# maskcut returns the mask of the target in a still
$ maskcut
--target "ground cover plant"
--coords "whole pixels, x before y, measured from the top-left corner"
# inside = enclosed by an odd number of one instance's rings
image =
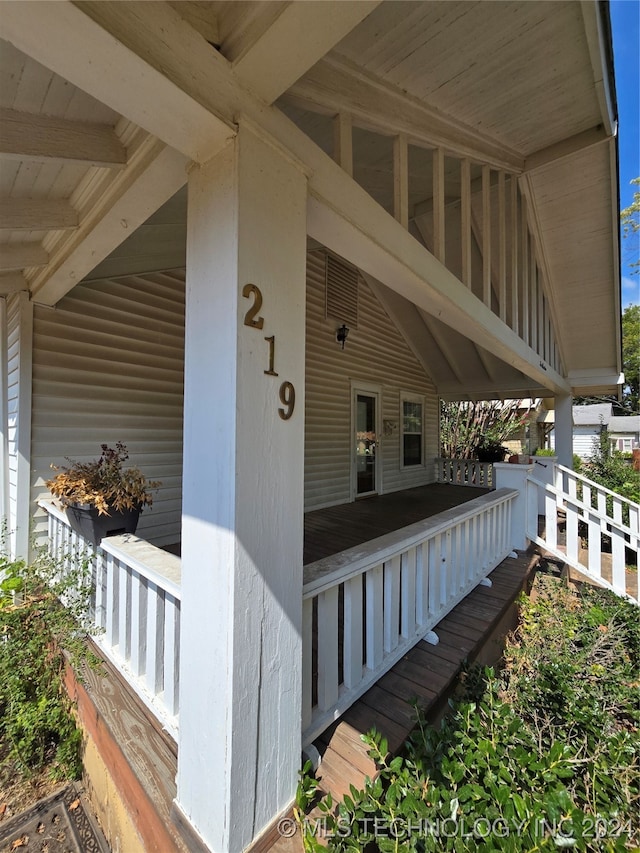
[[[619,851],[636,849],[639,842],[640,728],[640,622],[637,608],[607,591],[587,587],[572,592],[557,578],[538,576],[533,597],[523,599],[520,627],[507,644],[503,671],[470,670],[458,698],[439,727],[430,727],[418,711],[416,729],[401,755],[389,760],[385,741],[375,731],[366,738],[380,771],[378,777],[337,804],[325,798],[306,821],[302,816],[316,796],[316,782],[304,775],[299,790],[297,811],[307,850],[320,850],[320,837],[330,850],[345,851],[528,851],[567,849],[581,851]]]
[[[16,813],[63,780],[80,778],[81,770],[81,734],[76,724],[71,702],[63,686],[64,669],[69,656],[77,665],[81,659],[92,661],[86,650],[84,625],[90,591],[89,564],[80,560],[73,571],[64,571],[42,551],[31,561],[13,560],[0,553],[0,792],[0,808]]]

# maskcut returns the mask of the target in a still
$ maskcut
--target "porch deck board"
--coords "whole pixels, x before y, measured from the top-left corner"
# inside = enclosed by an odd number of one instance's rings
[[[472,500],[489,491],[488,489],[437,483],[413,488],[308,512],[304,515],[304,556],[303,561],[305,565],[397,530]]]
[[[491,573],[492,587],[478,586],[435,627],[441,641],[435,647],[422,640],[409,652],[314,743],[323,757],[317,774],[322,791],[330,792],[336,799],[349,792],[350,784],[360,788],[374,769],[360,736],[374,727],[387,738],[390,754],[397,754],[415,724],[414,703],[418,702],[428,716],[434,716],[445,703],[465,660],[473,661],[507,612],[518,594],[527,584],[537,560],[536,556],[528,553],[506,559]]]

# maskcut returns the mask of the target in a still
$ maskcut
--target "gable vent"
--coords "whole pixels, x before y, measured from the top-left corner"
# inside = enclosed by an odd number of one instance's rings
[[[357,269],[343,260],[331,254],[327,254],[326,259],[326,316],[356,329],[358,320],[358,284],[359,274]]]

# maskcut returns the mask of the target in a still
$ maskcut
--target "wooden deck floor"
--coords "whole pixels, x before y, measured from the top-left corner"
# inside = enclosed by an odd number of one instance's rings
[[[436,483],[309,512],[304,515],[304,565],[358,545],[474,499],[488,492],[488,489]]]

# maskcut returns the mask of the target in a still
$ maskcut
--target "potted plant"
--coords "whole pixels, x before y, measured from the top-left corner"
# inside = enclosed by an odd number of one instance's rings
[[[508,453],[508,449],[502,445],[496,440],[492,439],[488,439],[483,436],[476,447],[476,453],[478,461],[494,463],[497,462],[503,462],[506,454]]]
[[[73,529],[95,545],[105,536],[135,532],[140,513],[144,507],[152,505],[152,491],[162,484],[157,481],[148,481],[137,467],[122,467],[129,456],[126,446],[118,441],[114,449],[102,443],[100,457],[89,462],[80,462],[67,458],[68,466],[50,465],[58,473],[46,483],[52,494],[61,500],[66,509],[70,524]]]

